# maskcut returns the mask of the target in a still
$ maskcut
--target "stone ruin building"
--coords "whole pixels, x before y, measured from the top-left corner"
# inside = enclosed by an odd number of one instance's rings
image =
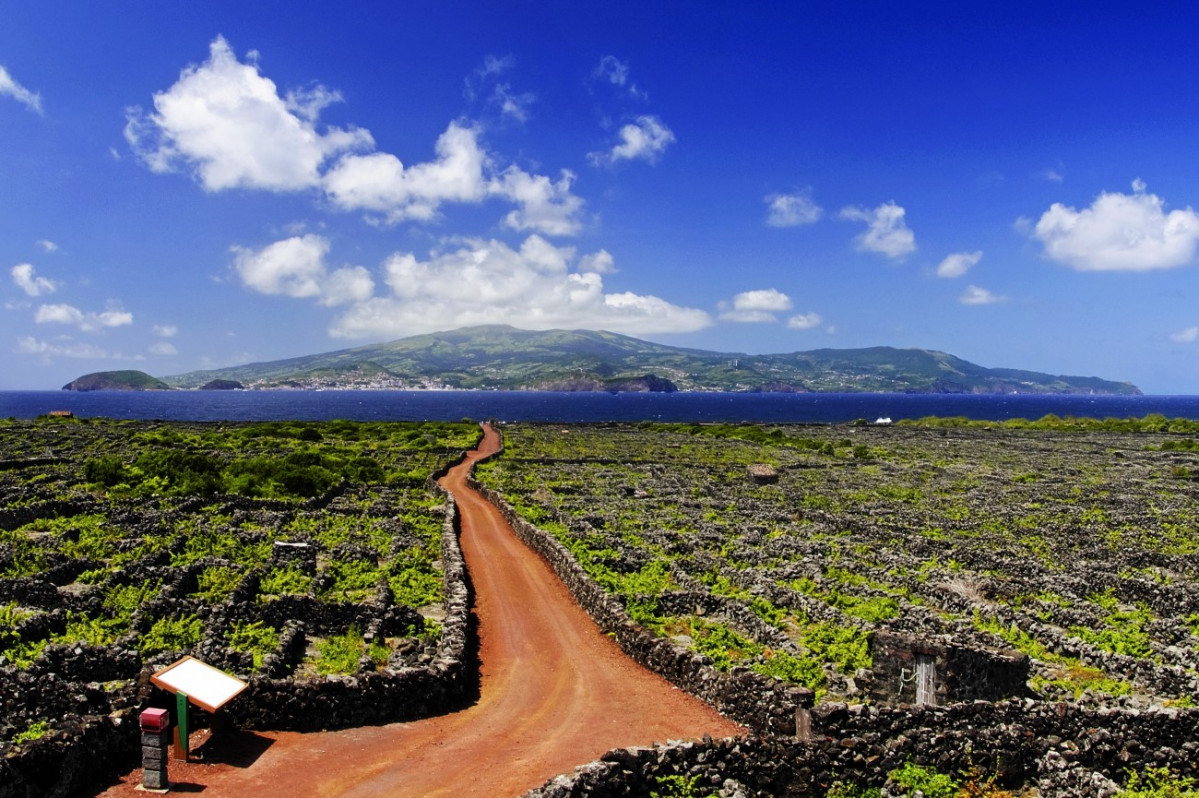
[[[995,651],[959,644],[950,640],[917,637],[878,629],[872,636],[873,673],[871,699],[894,706],[907,704],[940,706],[977,700],[994,701],[1027,696],[1027,684],[1030,674],[1030,661],[1027,655],[1013,650]]]

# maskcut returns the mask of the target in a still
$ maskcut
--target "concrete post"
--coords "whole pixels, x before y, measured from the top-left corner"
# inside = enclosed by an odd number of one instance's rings
[[[170,787],[167,772],[167,751],[170,744],[170,718],[167,710],[151,708],[143,711],[139,717],[142,748],[143,779],[142,785],[145,790],[167,791]]]

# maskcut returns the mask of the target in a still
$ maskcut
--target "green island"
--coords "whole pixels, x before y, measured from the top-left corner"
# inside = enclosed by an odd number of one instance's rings
[[[668,346],[606,331],[574,330],[529,331],[503,325],[487,325],[415,336],[343,350],[162,377],[161,381],[140,372],[105,372],[82,377],[63,387],[68,390],[172,388],[189,389],[457,389],[646,392],[701,391],[748,392],[904,392],[950,394],[1089,394],[1140,395],[1134,384],[1095,377],[1055,375],[1011,368],[986,368],[944,352],[883,346],[857,349],[823,349],[773,354],[728,353]]]

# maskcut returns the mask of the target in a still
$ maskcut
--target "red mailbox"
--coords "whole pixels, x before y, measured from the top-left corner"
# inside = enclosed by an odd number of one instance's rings
[[[166,731],[170,725],[170,719],[168,710],[157,708],[151,708],[142,711],[139,716],[140,727],[142,732],[160,733]]]

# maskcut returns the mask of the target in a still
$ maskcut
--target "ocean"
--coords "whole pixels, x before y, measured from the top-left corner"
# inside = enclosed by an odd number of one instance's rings
[[[482,391],[277,391],[72,392],[62,391],[0,391],[0,417],[31,418],[57,410],[70,410],[75,416],[154,420],[216,421],[313,420],[347,419],[364,421],[487,420],[567,423],[617,421],[814,423],[838,423],[889,418],[895,421],[930,416],[962,416],[982,420],[1035,419],[1046,415],[1123,418],[1158,413],[1170,418],[1199,419],[1199,396],[990,395],[892,394],[584,393]]]

